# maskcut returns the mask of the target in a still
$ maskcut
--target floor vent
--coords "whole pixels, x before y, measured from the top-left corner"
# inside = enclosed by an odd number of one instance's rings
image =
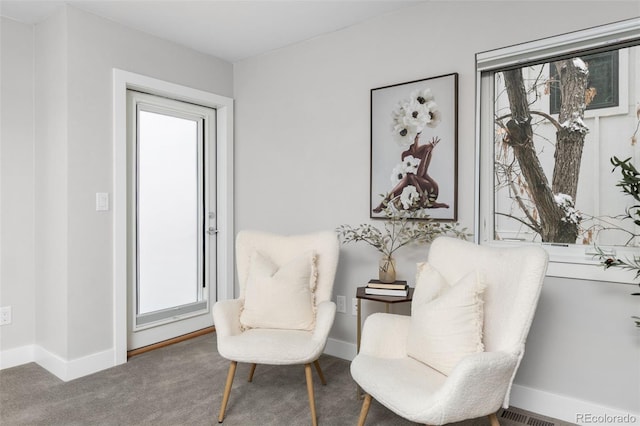
[[[555,423],[540,419],[520,412],[507,409],[503,409],[498,413],[498,417],[505,420],[507,424],[511,424],[515,423],[530,426],[555,426]]]
[[[527,423],[527,425],[532,426],[555,426],[555,423],[550,422],[532,417],[530,417]]]
[[[507,410],[505,408],[499,416],[507,420],[519,423],[526,424],[527,416],[513,411]]]

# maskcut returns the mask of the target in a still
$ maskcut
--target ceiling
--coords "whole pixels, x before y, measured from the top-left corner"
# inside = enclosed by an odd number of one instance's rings
[[[226,0],[76,0],[64,1],[0,0],[0,15],[26,23],[35,24],[45,19],[66,4],[124,25],[223,59],[230,62],[234,62],[342,29],[364,21],[426,0],[388,0],[380,1],[358,0],[295,0],[291,1],[257,0],[252,1]]]

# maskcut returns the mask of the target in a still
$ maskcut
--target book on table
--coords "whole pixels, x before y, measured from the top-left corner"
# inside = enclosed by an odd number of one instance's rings
[[[396,281],[391,283],[384,283],[379,280],[375,279],[371,279],[367,284],[367,288],[385,289],[400,290],[404,290],[407,286],[407,281],[403,280]]]
[[[398,289],[378,288],[372,288],[368,286],[365,289],[365,294],[374,295],[385,296],[389,296],[406,297],[409,292],[409,288],[406,283],[403,288]]]

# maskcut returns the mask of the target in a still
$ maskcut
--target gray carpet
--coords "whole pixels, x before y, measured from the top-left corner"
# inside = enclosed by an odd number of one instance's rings
[[[63,382],[36,364],[32,363],[0,371],[0,424],[5,426],[26,425],[217,425],[217,416],[229,363],[217,354],[214,333],[133,357],[126,364],[69,382]],[[252,383],[247,383],[248,365],[239,364],[224,423],[228,426],[307,425],[311,423],[306,388],[303,366],[258,366]],[[357,423],[361,402],[357,397],[355,384],[350,375],[348,361],[329,356],[321,356],[320,363],[328,383],[323,387],[314,372],[316,403],[319,424],[332,426],[353,425]],[[374,401],[367,418],[367,425],[416,425],[397,416]],[[526,424],[529,414],[515,408],[499,414],[500,423],[506,426]],[[488,425],[488,420],[484,418],[456,424],[467,426]],[[537,416],[544,426],[567,424]]]

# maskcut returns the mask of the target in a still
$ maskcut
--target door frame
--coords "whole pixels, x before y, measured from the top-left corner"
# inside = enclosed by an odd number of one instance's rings
[[[198,104],[216,109],[216,202],[218,234],[216,240],[216,301],[234,298],[234,291],[233,164],[233,99],[223,96],[114,68],[113,73],[113,151],[114,158],[113,181],[113,314],[114,364],[118,365],[127,362],[127,213],[128,209],[127,188],[127,127],[126,94],[128,88],[187,102]]]

